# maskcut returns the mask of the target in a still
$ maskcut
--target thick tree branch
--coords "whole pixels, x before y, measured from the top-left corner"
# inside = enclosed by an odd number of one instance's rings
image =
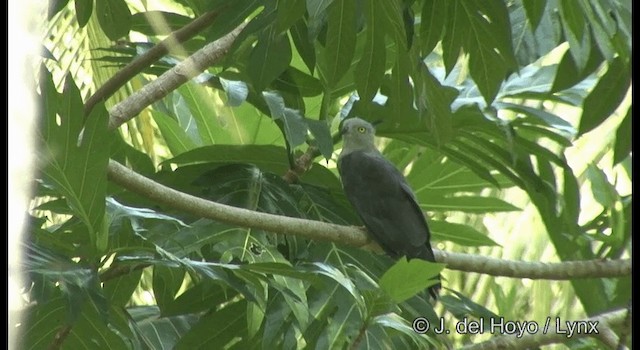
[[[113,130],[137,115],[145,108],[154,102],[159,100],[181,85],[199,74],[210,66],[214,64],[225,55],[237,37],[247,24],[243,23],[232,31],[214,42],[208,44],[180,63],[115,106],[109,111],[110,117],[108,126],[109,130]]]
[[[146,52],[132,61],[120,70],[96,91],[85,103],[85,115],[88,115],[95,105],[100,101],[105,100],[128,82],[132,78],[163,56],[168,53],[171,47],[174,47],[192,38],[197,34],[212,24],[220,12],[220,10],[205,13],[190,23],[174,32],[166,38]]]
[[[498,336],[488,341],[463,347],[464,350],[483,350],[506,349],[520,349],[537,348],[543,345],[558,343],[563,343],[568,340],[569,324],[586,326],[580,333],[574,332],[571,336],[572,339],[590,336],[596,337],[614,348],[618,341],[618,337],[613,333],[612,328],[618,328],[624,325],[625,319],[630,311],[627,309],[622,309],[602,314],[586,320],[572,321],[567,325],[568,320],[561,320],[551,317],[548,328],[545,332],[544,324],[540,324],[538,332],[531,334],[525,333],[521,338],[514,335],[508,335]]]
[[[379,246],[368,237],[367,233],[359,228],[258,212],[229,206],[213,202],[174,190],[134,172],[115,161],[110,160],[108,167],[108,176],[110,180],[131,191],[155,201],[159,204],[183,211],[195,216],[207,218],[234,225],[284,234],[294,235],[314,240],[329,241],[382,252]],[[556,263],[527,262],[509,261],[465,254],[444,252],[434,249],[436,261],[447,264],[447,268],[463,271],[518,278],[544,279],[559,280],[582,278],[621,277],[630,275],[631,269],[630,260],[588,261],[579,261]]]

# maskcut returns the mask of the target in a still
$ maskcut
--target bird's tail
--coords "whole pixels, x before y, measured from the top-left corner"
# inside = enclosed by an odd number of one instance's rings
[[[440,281],[441,279],[439,274],[437,277],[438,283],[428,288],[428,291],[430,295],[434,300],[438,300],[439,294],[439,292],[441,288],[441,283]]]
[[[441,290],[441,276],[442,275],[438,274],[437,279],[437,283],[434,285],[428,288],[429,293],[434,300],[438,299],[440,288]],[[432,262],[435,262],[434,254],[430,246],[428,245],[425,247],[428,249],[424,249],[420,252],[419,257],[421,259]]]

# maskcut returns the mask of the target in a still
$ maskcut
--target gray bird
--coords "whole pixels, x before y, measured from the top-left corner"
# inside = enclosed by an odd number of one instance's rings
[[[359,118],[352,118],[344,121],[341,131],[343,138],[343,149],[338,158],[338,168],[346,196],[355,209],[368,231],[389,256],[395,259],[405,256],[409,259],[418,258],[435,263],[434,253],[430,245],[430,232],[425,218],[410,187],[401,172],[378,151],[374,143],[375,130],[372,124]],[[439,282],[428,289],[431,296],[436,299],[441,286]]]

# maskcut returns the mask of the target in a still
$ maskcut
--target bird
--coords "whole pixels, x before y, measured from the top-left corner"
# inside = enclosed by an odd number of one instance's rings
[[[397,259],[405,255],[408,260],[416,258],[435,263],[435,258],[430,242],[430,231],[425,217],[418,203],[415,195],[402,173],[388,160],[380,152],[375,145],[375,129],[372,124],[360,118],[355,117],[344,120],[340,130],[343,140],[343,147],[338,159],[337,165],[342,182],[344,193],[372,237],[390,257]],[[428,288],[432,299],[437,300],[441,284],[438,274],[438,283]]]

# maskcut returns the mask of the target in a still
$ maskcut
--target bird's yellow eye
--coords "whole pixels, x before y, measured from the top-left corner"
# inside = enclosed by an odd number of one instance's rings
[[[365,127],[358,127],[357,130],[359,133],[365,133],[366,129]]]

